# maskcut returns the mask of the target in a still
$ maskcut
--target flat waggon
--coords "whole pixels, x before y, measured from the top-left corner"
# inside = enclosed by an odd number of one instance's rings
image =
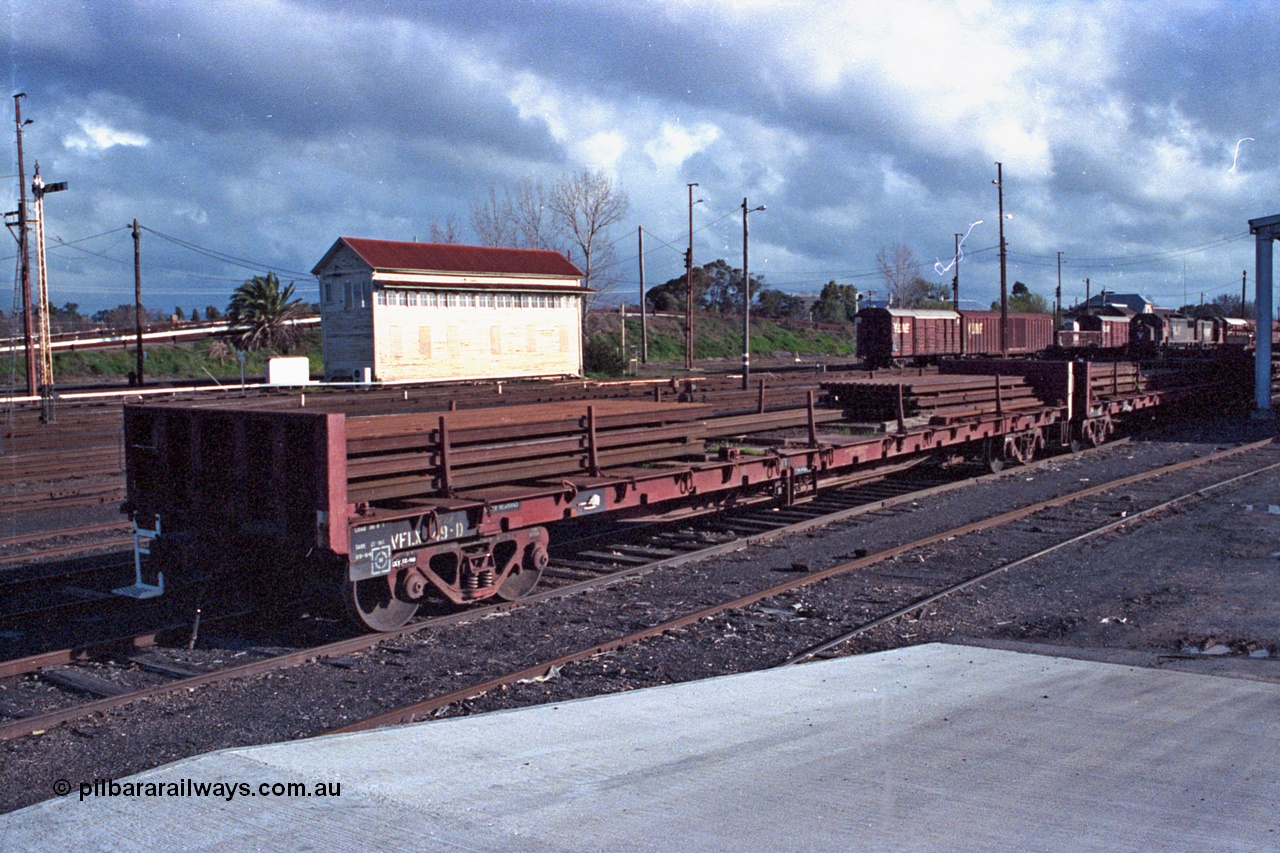
[[[530,594],[548,564],[551,535],[560,522],[593,516],[649,516],[673,507],[719,510],[752,498],[786,503],[881,465],[936,453],[971,458],[991,466],[1029,459],[1040,448],[1102,442],[1124,415],[1181,399],[1224,398],[1227,372],[1208,362],[1151,374],[1140,364],[1038,359],[975,359],[945,361],[937,374],[882,376],[821,385],[826,396],[795,409],[719,417],[704,403],[599,399],[451,411],[360,412],[357,403],[309,398],[306,406],[289,409],[167,403],[124,407],[127,496],[123,509],[134,519],[138,583],[119,592],[143,597],[163,589],[162,575],[253,583],[269,598],[282,599],[301,582],[338,591],[355,622],[367,630],[390,631],[406,623],[429,597],[462,605],[496,598],[511,600]],[[749,444],[743,434],[791,429],[788,439]],[[866,433],[867,420],[886,422]]]

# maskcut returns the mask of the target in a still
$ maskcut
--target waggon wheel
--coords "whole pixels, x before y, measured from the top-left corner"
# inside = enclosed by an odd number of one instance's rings
[[[394,596],[386,578],[374,578],[360,581],[344,580],[344,598],[349,615],[363,629],[378,632],[392,631],[404,626],[418,612],[419,604],[402,601]]]
[[[543,570],[550,561],[545,547],[541,542],[528,545],[520,562],[503,581],[496,594],[500,598],[507,601],[515,601],[531,593],[538,583]]]

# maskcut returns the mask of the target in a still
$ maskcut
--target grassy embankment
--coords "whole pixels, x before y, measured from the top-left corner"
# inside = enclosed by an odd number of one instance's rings
[[[238,380],[241,368],[233,350],[220,340],[208,340],[190,344],[157,344],[146,347],[145,371],[148,379],[199,379]],[[852,356],[854,348],[853,327],[839,329],[784,326],[772,321],[752,322],[752,353],[754,357]],[[133,346],[123,348],[59,353],[54,356],[54,374],[58,383],[124,381],[137,364]],[[700,360],[720,360],[736,365],[741,356],[741,320],[732,316],[698,315],[695,320],[695,357]],[[589,355],[593,376],[621,375],[624,367],[620,349],[620,316],[612,313],[593,313],[588,317]],[[648,319],[649,363],[684,363],[684,324],[681,318],[661,317]],[[324,373],[319,331],[307,331],[302,345],[290,354],[308,356],[313,377]],[[245,374],[251,377],[264,375],[267,358],[278,353],[264,351],[246,353]],[[9,386],[20,386],[25,380],[23,360],[20,356],[0,367]],[[627,345],[632,355],[637,354],[641,337],[639,317],[627,317]]]
[[[834,356],[852,357],[854,353],[854,326],[815,328],[794,324],[782,325],[770,320],[752,321],[751,328],[751,351],[753,358]],[[741,361],[742,345],[741,318],[730,315],[696,315],[694,351],[696,360],[722,360],[736,366]],[[619,314],[594,313],[588,317],[589,363],[604,368],[603,374],[622,372]],[[683,364],[685,357],[684,319],[665,316],[648,319],[648,355],[650,364],[659,363]],[[626,336],[629,355],[636,358],[641,340],[640,319],[628,315]]]
[[[146,346],[144,367],[146,379],[209,379],[211,375],[219,380],[240,380],[240,365],[234,350],[221,341],[214,339],[188,344],[155,344]],[[71,383],[125,381],[136,366],[136,352],[131,343],[127,348],[117,348],[55,353],[53,366],[55,381],[59,386]],[[304,355],[309,358],[311,374],[318,375],[323,371],[319,331],[309,331],[304,334],[303,344],[290,355]],[[246,353],[245,374],[250,377],[265,375],[267,358],[281,353],[262,351]],[[6,385],[21,386],[25,381],[24,359],[20,355],[1,367]]]

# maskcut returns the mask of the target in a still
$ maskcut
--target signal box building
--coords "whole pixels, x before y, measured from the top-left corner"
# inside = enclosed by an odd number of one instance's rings
[[[319,279],[326,379],[337,381],[411,381],[581,375],[583,273],[563,255],[553,251],[393,241],[340,237],[311,272]]]

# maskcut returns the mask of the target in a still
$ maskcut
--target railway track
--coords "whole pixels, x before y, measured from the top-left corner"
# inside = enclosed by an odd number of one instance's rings
[[[762,607],[762,603],[850,573],[867,571],[867,581],[910,581],[898,594],[899,601],[874,599],[866,603],[880,613],[783,659],[778,665],[791,665],[831,653],[861,634],[939,603],[947,597],[1071,545],[1129,526],[1178,506],[1232,486],[1261,473],[1280,469],[1280,454],[1273,449],[1261,463],[1254,461],[1228,467],[1234,457],[1273,445],[1269,440],[1102,483],[957,527],[943,530],[708,606],[689,610],[640,629],[416,702],[326,730],[323,734],[348,733],[421,720],[489,693],[558,676],[563,668],[702,623],[709,634],[718,628],[714,621],[728,613]],[[996,528],[1002,530],[1002,551],[1017,551],[1030,538],[1038,547],[1010,560],[988,553],[985,567],[974,571],[973,563],[963,562],[964,570],[957,572],[933,565],[925,576],[915,567],[906,568],[894,562],[942,543]],[[1131,496],[1115,493],[1140,482],[1148,489],[1157,478],[1169,478],[1146,507],[1133,508]],[[1214,462],[1229,463],[1213,473],[1203,467]],[[1199,475],[1177,481],[1177,475],[1196,469]],[[1031,523],[1009,534],[1012,527],[1023,521]],[[1098,516],[1109,519],[1099,525]]]
[[[459,626],[477,626],[496,616],[535,611],[539,604],[566,600],[580,592],[611,586],[653,573],[656,568],[669,568],[823,524],[866,524],[872,530],[877,513],[908,512],[922,497],[961,487],[959,483],[942,483],[923,491],[886,494],[864,483],[862,505],[837,506],[820,500],[806,517],[783,517],[784,524],[688,553],[644,555],[648,562],[612,561],[611,571],[567,567],[594,576],[585,578],[564,577],[560,586],[517,601],[429,618],[387,635],[358,637],[206,671],[203,665],[184,658],[181,650],[140,660],[124,658],[130,678],[97,673],[96,680],[63,675],[65,685],[53,707],[26,709],[0,705],[0,712],[20,718],[0,726],[0,741],[15,738],[142,699],[237,678],[246,678],[317,660],[343,660],[383,645],[408,642]],[[1258,443],[1086,488],[960,528],[948,528],[820,571],[799,566],[796,575],[779,584],[770,580],[746,595],[683,611],[637,631],[625,632],[607,641],[515,669],[498,679],[486,679],[381,716],[369,725],[414,718],[451,705],[464,695],[473,696],[522,679],[542,677],[557,667],[737,609],[748,608],[770,598],[856,570],[879,566],[896,556],[978,530],[1012,525],[1033,515],[1080,502],[1157,477],[1197,471],[1202,481],[1191,492],[1175,483],[1176,495],[1157,496],[1157,503],[1188,500],[1208,488],[1223,488],[1219,471],[1229,463],[1241,468],[1231,474],[1236,478],[1280,465],[1280,454],[1272,453],[1264,466],[1247,462],[1248,451],[1264,452]],[[3,671],[13,676],[50,666],[50,660],[75,661],[102,657],[102,652],[84,648],[73,655],[60,653],[27,663],[10,661]],[[878,606],[884,615],[925,606],[917,594]],[[935,585],[947,589],[970,578],[941,578]],[[96,697],[85,703],[72,703],[68,690]],[[1082,516],[1093,518],[1106,507],[1097,502]],[[596,544],[593,549],[612,559],[616,549]],[[82,669],[63,665],[40,673],[40,680],[53,671]],[[1130,502],[1124,512],[1136,511]],[[1037,523],[1040,532],[1051,529]]]

